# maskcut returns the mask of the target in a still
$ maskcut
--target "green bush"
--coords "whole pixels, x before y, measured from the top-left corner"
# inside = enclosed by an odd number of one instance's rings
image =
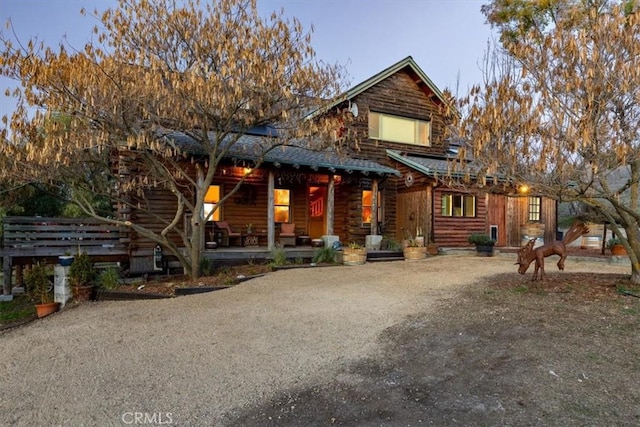
[[[38,262],[29,269],[25,274],[25,281],[28,289],[33,298],[43,304],[53,301],[52,291],[53,287],[49,279],[50,269],[45,263]]]
[[[109,268],[101,271],[98,275],[96,280],[98,288],[111,290],[119,288],[120,283],[120,279],[118,271],[116,268]]]
[[[474,244],[480,246],[493,246],[495,243],[495,241],[491,239],[489,235],[482,233],[473,233],[469,235],[468,240],[469,243]]]
[[[271,250],[271,260],[272,258],[271,265],[274,266],[280,266],[285,265],[288,263],[286,253],[283,247],[279,245],[276,245],[274,249]]]
[[[332,247],[323,247],[318,249],[314,256],[312,261],[315,263],[336,263],[336,250]]]
[[[69,274],[71,285],[75,287],[85,286],[91,284],[95,279],[96,275],[96,271],[93,266],[93,264],[89,256],[86,252],[80,252],[75,255],[74,260],[70,267]]]

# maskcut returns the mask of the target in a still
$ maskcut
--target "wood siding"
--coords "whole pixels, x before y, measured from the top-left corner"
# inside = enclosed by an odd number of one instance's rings
[[[445,194],[473,194],[457,190],[440,187],[435,189],[434,194],[434,241],[441,246],[456,247],[469,246],[468,239],[469,234],[474,233],[489,233],[487,222],[487,210],[486,197],[482,194],[476,194],[476,215],[473,217],[464,217],[442,216],[442,196]]]
[[[507,224],[507,245],[514,247],[522,246],[522,239],[521,228],[529,223],[528,218],[528,196],[513,196],[507,198],[506,212]],[[556,220],[556,201],[548,198],[542,197],[541,202],[541,219],[540,223],[544,225],[544,241],[546,242],[555,240],[557,223]]]

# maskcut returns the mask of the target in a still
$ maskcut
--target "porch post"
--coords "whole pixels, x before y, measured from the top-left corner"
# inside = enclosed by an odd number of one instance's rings
[[[268,249],[270,250],[274,249],[275,245],[275,231],[274,212],[275,204],[274,200],[275,184],[274,174],[273,171],[269,171],[268,176],[268,196],[267,219],[267,235]]]
[[[326,235],[334,235],[334,200],[335,184],[334,175],[329,175],[328,185],[327,192],[327,215],[326,222],[327,220],[326,229]]]
[[[378,235],[378,202],[379,204],[378,197],[378,180],[373,178],[372,185],[372,212],[370,228],[371,228],[370,233],[372,235]]]

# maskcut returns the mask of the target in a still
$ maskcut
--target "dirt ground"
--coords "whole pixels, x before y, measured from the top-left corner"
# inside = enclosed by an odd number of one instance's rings
[[[233,425],[288,425],[373,425],[558,426],[640,426],[640,333],[640,299],[620,294],[617,288],[628,289],[627,275],[583,273],[549,274],[549,280],[534,286],[515,273],[503,273],[466,287],[464,291],[438,302],[435,312],[416,314],[385,330],[379,337],[380,350],[377,356],[360,360],[346,367],[334,379],[307,389],[289,391],[235,420]]]
[[[568,259],[565,273],[548,267],[545,283],[530,283],[531,274],[519,276],[509,254],[489,259],[445,255],[422,261],[369,264],[364,266],[290,270],[271,273],[223,291],[168,300],[88,304],[8,332],[0,332],[0,367],[4,371],[0,424],[23,425],[47,424],[126,425],[126,411],[165,415],[164,425],[278,426],[327,425],[362,426],[392,425],[631,426],[640,425],[640,299],[620,292],[640,295],[640,289],[626,284],[628,266]],[[56,368],[56,385],[37,386],[34,379],[44,371],[40,363]]]

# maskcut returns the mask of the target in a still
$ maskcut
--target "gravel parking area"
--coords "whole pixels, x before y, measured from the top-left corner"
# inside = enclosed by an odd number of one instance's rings
[[[193,426],[233,424],[243,413],[291,389],[307,389],[339,375],[345,366],[381,356],[379,337],[392,327],[419,313],[423,315],[433,310],[439,302],[453,298],[466,286],[486,276],[514,271],[513,255],[484,258],[461,255],[445,255],[424,260],[371,263],[361,266],[320,267],[277,271],[222,291],[163,300],[85,303],[24,326],[0,333],[0,425],[75,425],[98,426],[143,424]],[[566,271],[629,272],[629,266],[572,261],[569,257]],[[330,424],[331,420],[319,420],[319,425]]]

